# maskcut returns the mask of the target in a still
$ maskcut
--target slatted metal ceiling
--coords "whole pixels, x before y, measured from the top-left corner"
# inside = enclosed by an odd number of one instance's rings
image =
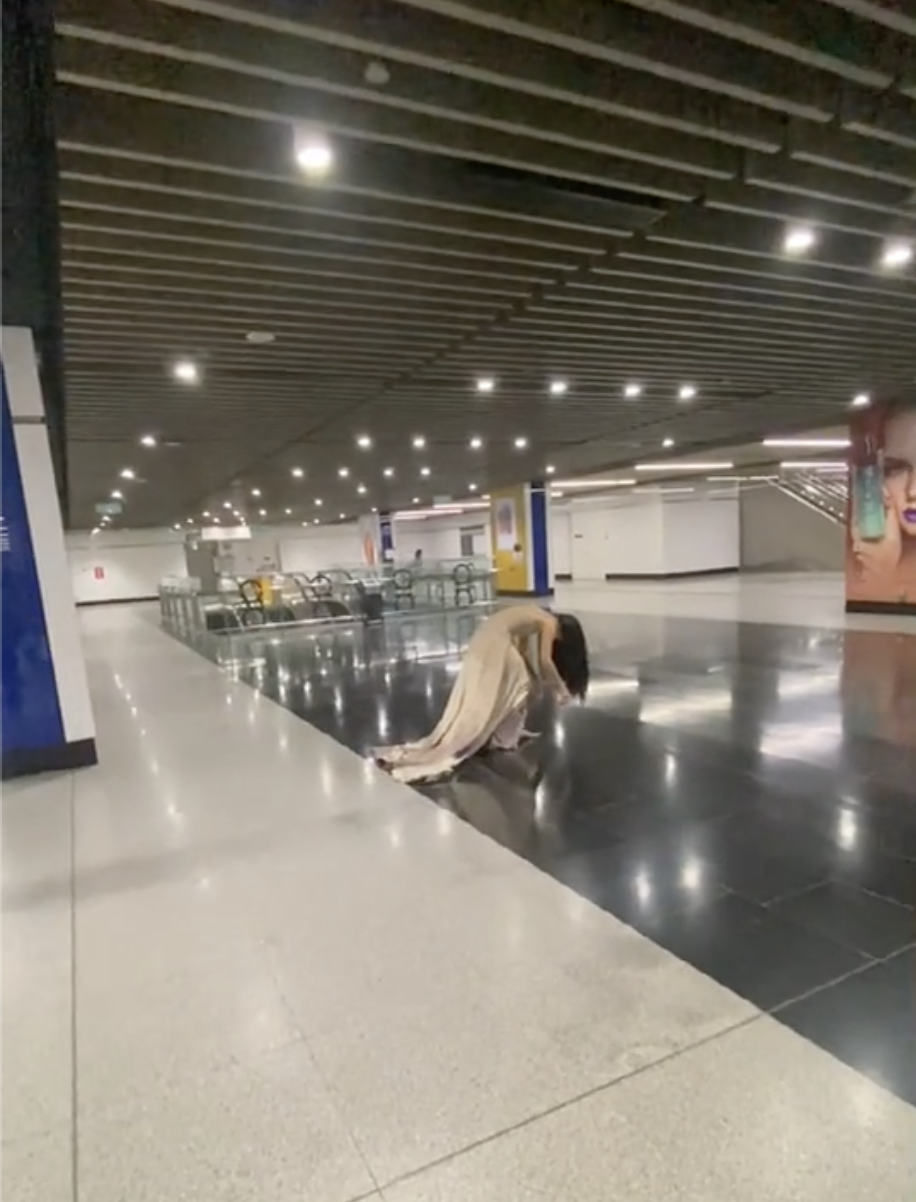
[[[57,0],[58,111],[73,519],[84,526],[113,486],[126,491],[126,525],[183,521],[230,500],[250,514],[298,521],[325,515],[455,495],[540,473],[549,461],[564,475],[658,457],[665,437],[681,452],[837,422],[854,393],[916,398],[916,264],[891,273],[879,265],[887,240],[916,237],[916,5],[910,0],[589,0],[230,0]],[[334,167],[322,181],[308,180],[294,162],[297,130],[321,131],[334,150]],[[797,221],[817,228],[818,244],[799,260],[784,255],[782,236]],[[185,355],[201,365],[202,382],[189,388],[170,377],[171,364]],[[148,431],[171,444],[144,451],[137,442]],[[266,346],[245,340],[252,330],[276,335]],[[491,394],[474,390],[477,376],[495,377]],[[549,395],[551,378],[570,382],[564,396]],[[676,399],[684,382],[699,390],[688,404]],[[629,381],[644,385],[638,400],[622,395]],[[360,433],[372,435],[370,452],[355,447]],[[120,484],[125,465],[142,479]]]

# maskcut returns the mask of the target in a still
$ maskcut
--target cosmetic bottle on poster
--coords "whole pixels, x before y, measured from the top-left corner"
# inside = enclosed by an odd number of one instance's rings
[[[861,453],[854,467],[853,480],[856,529],[859,538],[865,541],[879,541],[884,537],[886,520],[883,490],[883,475],[881,457],[875,437],[869,433],[864,439]]]

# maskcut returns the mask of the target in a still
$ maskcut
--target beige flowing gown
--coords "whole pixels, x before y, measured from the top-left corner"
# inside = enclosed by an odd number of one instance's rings
[[[375,754],[397,780],[408,782],[438,779],[449,774],[462,762],[488,745],[510,749],[517,746],[522,735],[528,699],[532,690],[533,674],[523,649],[541,627],[545,613],[536,606],[517,606],[500,610],[487,619],[474,633],[468,645],[461,667],[442,716],[431,734],[416,742],[377,749]]]

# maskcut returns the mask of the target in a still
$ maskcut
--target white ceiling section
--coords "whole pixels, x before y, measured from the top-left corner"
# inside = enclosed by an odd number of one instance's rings
[[[666,456],[665,439],[682,455],[840,423],[854,396],[916,398],[916,5],[909,0],[643,0],[225,0],[57,0],[58,113],[73,522],[87,526],[113,487],[125,491],[122,525],[181,523],[229,503],[251,520],[290,521],[431,503],[535,476],[621,470]]]

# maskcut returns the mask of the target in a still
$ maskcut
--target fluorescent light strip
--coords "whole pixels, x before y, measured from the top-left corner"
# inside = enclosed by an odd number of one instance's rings
[[[839,460],[835,461],[801,460],[789,461],[782,461],[779,466],[783,469],[816,470],[835,471],[846,470],[848,467],[848,462]]]
[[[712,461],[708,462],[678,463],[652,463],[636,464],[634,470],[638,472],[699,471],[711,471],[730,470],[734,468],[734,463],[725,461]]]
[[[850,446],[850,440],[846,438],[803,438],[769,438],[763,440],[762,445],[766,447],[775,448],[823,449],[843,449]]]
[[[573,480],[551,480],[551,488],[598,488],[632,486],[638,482],[634,479],[577,479]]]

